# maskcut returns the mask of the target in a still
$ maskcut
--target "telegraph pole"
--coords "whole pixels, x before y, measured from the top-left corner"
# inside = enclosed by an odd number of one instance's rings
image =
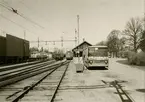
[[[38,49],[39,47],[39,36],[38,38]]]
[[[78,29],[78,46],[79,44],[79,15],[77,15],[77,19]]]
[[[63,49],[63,36],[61,36],[61,46]]]
[[[78,46],[79,44],[79,15],[77,15],[77,19],[78,29],[78,33],[77,31],[78,35]],[[78,47],[78,61],[80,61],[80,52]]]
[[[75,28],[75,46],[77,46],[77,30]]]
[[[24,41],[26,38],[26,31],[24,29]]]
[[[48,53],[49,51],[49,42],[48,44]]]

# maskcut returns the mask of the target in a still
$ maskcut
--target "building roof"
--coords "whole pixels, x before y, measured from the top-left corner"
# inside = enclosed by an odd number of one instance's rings
[[[77,47],[81,46],[86,43],[87,45],[91,46],[93,45],[87,42],[88,41],[83,41],[83,42],[71,50],[74,51],[72,50],[79,48]]]

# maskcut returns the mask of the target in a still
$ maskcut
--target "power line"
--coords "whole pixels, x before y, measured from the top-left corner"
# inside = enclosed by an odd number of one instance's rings
[[[18,1],[20,2],[20,4],[24,5],[27,9],[30,10],[30,7],[28,7],[26,4],[22,2],[23,0]],[[37,23],[31,20],[31,19],[29,19],[31,21],[40,27],[44,29],[44,27],[43,27]],[[24,17],[24,14],[23,17]],[[22,15],[22,14],[21,14]],[[28,18],[27,19],[28,19]]]
[[[9,21],[22,28],[30,32],[31,34],[32,32],[35,36],[37,34],[33,32],[19,24],[9,19],[1,14],[0,15],[0,16]]]
[[[44,43],[51,42],[62,42],[62,40],[54,40],[50,41],[52,40],[48,41],[40,41],[39,39],[39,44],[41,42],[46,42]],[[73,42],[77,40],[73,39],[71,40],[63,40],[63,42]],[[38,42],[38,41],[31,41],[29,42],[34,43]]]
[[[38,26],[39,26],[39,27],[44,29],[44,27],[43,27],[29,18],[24,16],[24,15],[19,12],[17,11],[19,10],[17,10],[12,7],[11,6],[2,4],[2,2],[0,2],[0,6],[1,6],[16,14],[20,16],[26,20]]]
[[[23,5],[28,9],[30,9],[30,7],[29,7],[23,2],[22,1],[24,0],[20,0],[19,3]]]
[[[0,1],[0,6],[1,6],[11,11],[10,7],[9,7],[5,5],[1,4],[1,3]]]
[[[44,41],[39,39],[39,36],[37,41],[30,41],[30,43],[38,43],[38,47],[40,47],[40,43],[45,43],[46,46],[48,42],[49,43],[53,43],[54,46],[56,42],[60,42],[61,43],[61,47],[63,47],[63,42],[75,42],[77,40],[73,39],[67,40],[63,40],[63,37],[61,37],[61,40],[56,40]]]

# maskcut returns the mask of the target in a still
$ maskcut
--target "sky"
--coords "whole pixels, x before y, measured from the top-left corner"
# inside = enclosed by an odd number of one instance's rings
[[[24,38],[24,33],[25,35],[25,39],[29,40],[31,45],[32,46],[36,46],[39,44],[30,41],[37,41],[39,36],[39,41],[50,41],[61,40],[61,36],[65,40],[74,40],[75,38],[75,29],[78,29],[77,16],[78,14],[79,16],[79,24],[80,44],[84,39],[88,42],[92,44],[95,44],[101,41],[106,39],[108,35],[113,29],[122,30],[125,28],[125,24],[130,18],[135,17],[143,17],[144,15],[144,5],[145,1],[143,0],[0,0],[0,4],[1,4],[7,7],[12,7],[18,11],[18,13],[28,18],[27,20],[20,16],[8,10],[0,5],[0,33],[2,36],[5,32],[13,35],[19,37]],[[61,48],[61,43],[40,43],[40,47],[44,47],[46,48],[53,49],[56,47]],[[75,47],[75,42],[64,42],[63,44],[63,48],[68,49]]]

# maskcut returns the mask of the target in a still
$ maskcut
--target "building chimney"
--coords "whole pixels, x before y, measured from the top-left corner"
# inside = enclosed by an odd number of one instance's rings
[[[85,40],[85,38],[83,38],[83,43]]]

